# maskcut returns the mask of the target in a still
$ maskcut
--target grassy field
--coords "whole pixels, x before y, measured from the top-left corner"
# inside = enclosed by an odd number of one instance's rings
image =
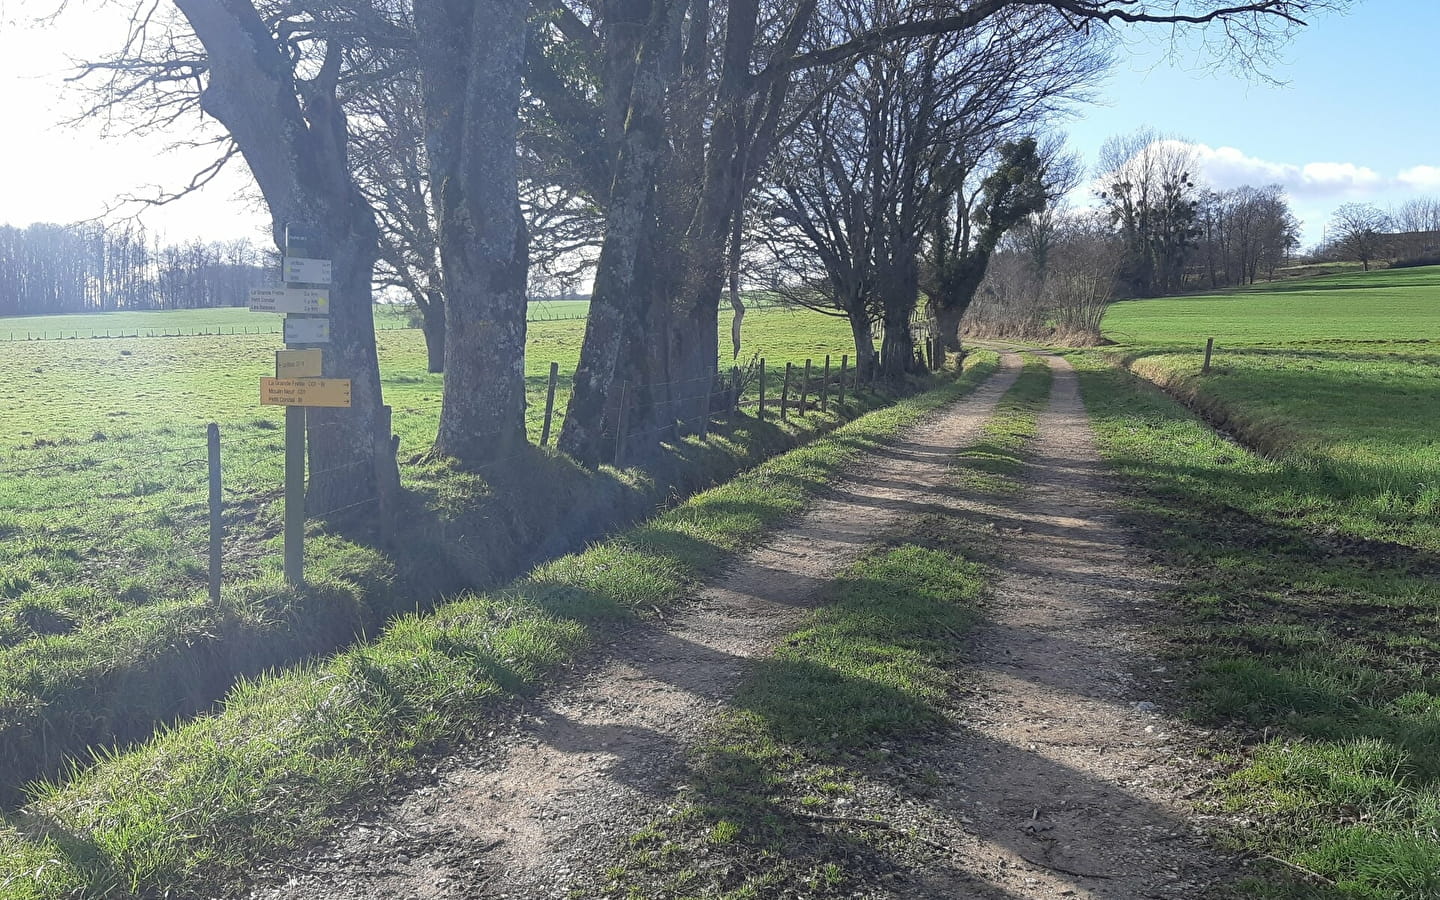
[[[1255,897],[1415,900],[1440,896],[1440,571],[1440,491],[1440,268],[1346,274],[1216,296],[1117,304],[1104,324],[1118,347],[1077,358],[1087,403],[1108,459],[1130,481],[1140,534],[1179,581],[1171,595],[1182,621],[1166,635],[1189,674],[1190,715],[1243,740],[1213,801],[1224,810],[1259,823],[1229,835],[1237,850],[1276,856],[1301,869],[1276,865],[1246,886]],[[1210,335],[1218,346],[1211,374],[1200,375],[1201,349]],[[1174,401],[1175,396],[1241,440],[1227,440]]]
[[[1228,295],[1117,303],[1104,321],[1106,335],[1119,345],[1111,349],[1132,371],[1172,391],[1202,413],[1263,452],[1285,454],[1305,483],[1302,488],[1255,486],[1273,502],[1272,516],[1300,519],[1317,528],[1330,528],[1428,550],[1440,550],[1440,437],[1434,425],[1440,421],[1440,267],[1349,274],[1254,288]],[[1217,341],[1211,375],[1199,375],[1207,336]]]
[[[185,595],[203,582],[204,423],[221,422],[225,483],[236,529],[267,532],[277,511],[268,507],[282,476],[281,410],[258,405],[258,378],[273,370],[274,335],[34,342],[7,345],[0,364],[0,646],[112,616],[122,607]],[[441,400],[441,376],[427,373],[423,335],[415,330],[381,332],[379,344],[386,401],[394,407],[402,460],[424,450],[433,438]],[[840,320],[774,309],[753,312],[745,322],[746,353],[761,352],[773,363],[848,352],[848,332]],[[549,363],[558,361],[562,378],[557,404],[563,418],[569,376],[577,363],[584,321],[557,321],[531,324],[527,364],[531,435],[538,441]],[[211,310],[209,324],[214,328],[245,311]],[[191,328],[207,320],[189,311],[171,314]],[[411,487],[425,474],[408,468],[401,469]],[[240,575],[256,560],[235,559]]]
[[[217,714],[159,734],[132,752],[114,755],[73,778],[37,790],[34,801],[0,824],[0,891],[19,900],[81,896],[153,896],[163,892],[210,894],[223,879],[252,871],[256,857],[325,832],[348,803],[397,779],[428,753],[484,728],[495,702],[524,693],[556,666],[573,659],[607,622],[658,613],[687,595],[691,585],[798,510],[861,453],[893,438],[897,431],[971,390],[995,369],[994,353],[972,355],[964,375],[844,426],[832,435],[772,460],[613,540],[549,563],[503,591],[456,600],[431,615],[405,617],[379,639],[319,664],[298,668],[239,687]],[[944,560],[925,560],[934,577],[964,589],[969,574],[948,574]]]

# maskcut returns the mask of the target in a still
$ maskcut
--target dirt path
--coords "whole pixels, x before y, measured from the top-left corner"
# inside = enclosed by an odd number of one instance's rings
[[[278,864],[262,874],[252,898],[532,898],[565,896],[573,876],[595,871],[629,833],[672,796],[682,776],[686,749],[732,691],[748,659],[768,652],[805,609],[815,591],[885,533],[901,515],[930,502],[949,471],[955,450],[971,442],[1019,371],[1019,357],[1006,352],[1000,372],[971,395],[855,465],[853,474],[772,541],[741,559],[724,579],[698,593],[686,614],[668,628],[637,628],[609,647],[604,662],[578,680],[546,694],[487,744],[433,772],[432,784],[348,827],[330,844]]]
[[[974,686],[952,738],[912,754],[911,762],[947,774],[943,788],[923,801],[925,831],[940,838],[956,852],[917,873],[897,895],[919,897],[1044,898],[1197,898],[1229,879],[1232,869],[1197,837],[1196,822],[1177,800],[1191,793],[1203,772],[1191,753],[1198,737],[1167,716],[1164,701],[1146,688],[1164,688],[1167,671],[1150,653],[1143,626],[1156,618],[1155,597],[1160,588],[1115,517],[1114,503],[1069,363],[1048,356],[1055,377],[1050,404],[1040,421],[1025,493],[1004,509],[974,510],[999,534],[1002,572],[989,624],[974,635]],[[871,802],[906,802],[896,796]]]

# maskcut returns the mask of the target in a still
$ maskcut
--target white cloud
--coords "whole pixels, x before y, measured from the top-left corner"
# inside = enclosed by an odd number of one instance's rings
[[[1398,173],[1397,179],[1401,184],[1405,185],[1418,192],[1440,192],[1440,166],[1418,165]]]
[[[1416,165],[1389,177],[1367,166],[1349,162],[1320,161],[1301,163],[1278,162],[1248,155],[1233,146],[1212,147],[1205,144],[1166,139],[1158,143],[1168,150],[1186,147],[1196,156],[1199,180],[1216,189],[1227,189],[1246,185],[1259,186],[1279,183],[1296,201],[1339,202],[1350,200],[1379,200],[1401,194],[1440,192],[1440,166]]]
[[[1369,196],[1390,187],[1390,180],[1368,167],[1347,162],[1280,163],[1250,156],[1233,147],[1212,148],[1204,144],[1193,144],[1193,148],[1199,159],[1203,179],[1221,189],[1236,187],[1244,184],[1257,185],[1276,183],[1282,185],[1293,197],[1313,199]]]

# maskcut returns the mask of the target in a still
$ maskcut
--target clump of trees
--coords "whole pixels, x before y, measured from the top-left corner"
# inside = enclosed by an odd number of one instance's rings
[[[310,415],[312,456],[324,462],[310,486],[327,508],[362,501],[376,486],[355,472],[372,472],[381,401],[370,298],[376,265],[426,305],[427,335],[439,343],[446,383],[435,451],[471,466],[507,457],[523,444],[525,289],[538,255],[562,270],[577,255],[594,267],[591,308],[559,447],[589,466],[609,461],[621,421],[636,432],[633,463],[699,422],[719,355],[717,331],[724,294],[738,307],[737,275],[758,230],[806,250],[795,280],[834,297],[836,311],[883,323],[879,368],[900,378],[914,359],[909,323],[924,284],[938,312],[962,308],[1006,231],[1050,201],[1055,157],[1037,136],[1057,106],[1082,94],[1108,30],[1144,22],[1213,30],[1222,54],[1243,65],[1263,58],[1309,13],[1342,5],[1343,0],[982,0],[952,5],[883,0],[499,0],[484,4],[461,0],[175,0],[175,17],[151,3],[139,7],[122,52],[93,66],[97,111],[126,109],[135,128],[163,128],[204,113],[224,159],[244,159],[272,216],[277,245],[286,225],[303,226],[334,265],[327,375],[351,378],[353,408]],[[846,189],[827,200],[816,189],[817,174]],[[856,329],[857,356],[869,358],[866,330]]]
[[[139,226],[122,226],[36,224],[23,228],[0,226],[0,315],[26,315],[133,310],[195,308],[245,305],[250,288],[266,284],[276,263],[249,241],[206,242],[194,241],[178,245],[162,245]]]

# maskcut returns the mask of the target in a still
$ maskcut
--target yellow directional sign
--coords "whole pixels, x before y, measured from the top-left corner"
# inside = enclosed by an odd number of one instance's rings
[[[320,407],[336,407],[347,408],[351,406],[351,380],[345,379],[296,378],[261,378],[261,405]]]
[[[276,350],[276,376],[281,379],[296,378],[317,378],[322,375],[323,351],[319,349],[308,349],[304,350]]]

